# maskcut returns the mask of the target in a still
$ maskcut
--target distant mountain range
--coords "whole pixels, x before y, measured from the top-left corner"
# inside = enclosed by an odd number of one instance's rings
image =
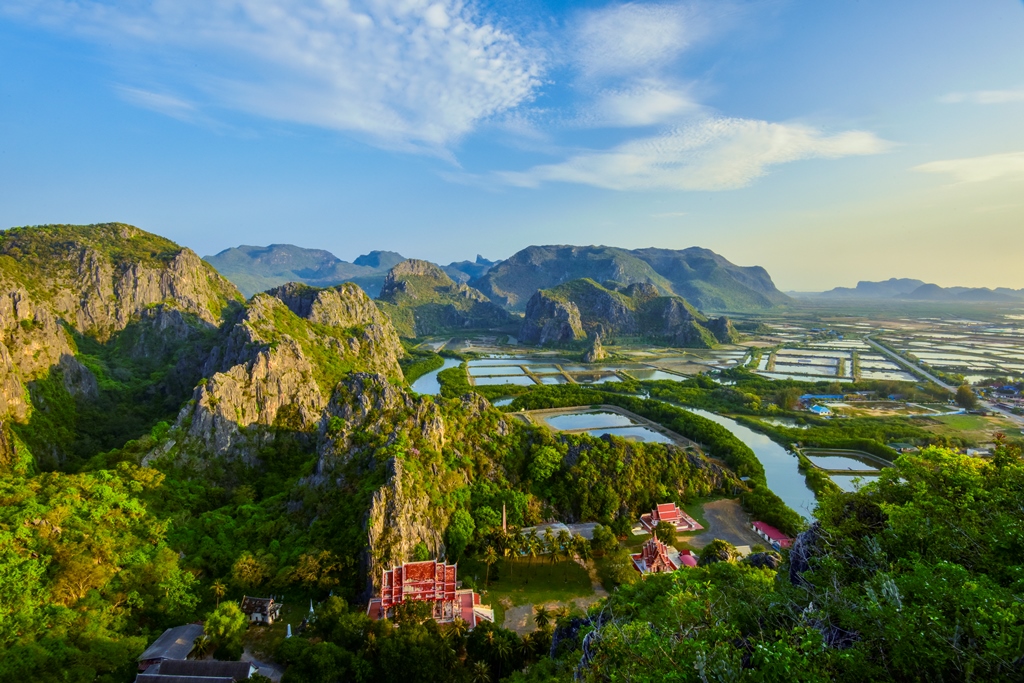
[[[740,267],[710,250],[694,247],[682,250],[654,249],[625,250],[612,246],[529,246],[504,261],[490,261],[478,255],[475,261],[461,261],[438,267],[455,282],[467,284],[495,303],[513,312],[523,312],[534,293],[576,279],[589,278],[614,289],[636,283],[646,283],[654,286],[660,295],[682,297],[701,310],[724,311],[766,310],[791,300],[777,289],[767,271],[758,266]],[[326,251],[283,244],[261,247],[244,245],[226,250],[204,259],[231,281],[247,296],[293,281],[319,287],[332,286],[348,280],[356,283],[373,297],[379,297],[388,270],[406,259],[396,252],[374,251],[349,263]]]
[[[855,288],[839,287],[821,293],[797,292],[789,292],[792,296],[800,298],[859,300],[894,300],[975,303],[1024,302],[1024,290],[959,287],[944,287],[919,280],[903,278],[893,278],[883,281],[860,281]]]
[[[486,274],[469,283],[494,301],[513,311],[523,311],[534,292],[577,279],[588,278],[600,283],[613,283],[613,288],[638,283],[650,283],[663,295],[679,295],[702,310],[733,311],[763,310],[789,302],[789,298],[777,289],[767,271],[758,266],[739,267],[710,250],[694,247],[682,250],[654,249],[629,250],[603,246],[531,246],[492,267]]]
[[[350,263],[325,250],[304,248],[288,244],[273,244],[268,246],[243,245],[227,249],[203,259],[238,287],[241,292],[247,297],[289,282],[297,282],[317,287],[329,287],[348,281],[357,284],[372,297],[378,296],[390,269],[407,259],[394,251],[374,251],[360,256]],[[476,261],[463,261],[440,267],[454,280],[462,283],[481,276],[495,263],[477,255]]]

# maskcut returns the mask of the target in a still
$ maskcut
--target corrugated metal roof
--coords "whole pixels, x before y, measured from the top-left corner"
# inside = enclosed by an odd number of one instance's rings
[[[138,661],[143,661],[159,659],[185,660],[192,649],[196,639],[203,634],[203,626],[199,624],[188,624],[168,629],[138,657]]]

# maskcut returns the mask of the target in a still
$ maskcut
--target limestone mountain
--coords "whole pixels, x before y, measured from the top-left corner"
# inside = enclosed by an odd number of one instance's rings
[[[457,282],[467,283],[484,275],[499,262],[486,259],[477,254],[475,261],[466,261],[452,262],[446,266],[442,266],[442,270]]]
[[[622,284],[645,283],[653,285],[661,295],[680,295],[703,310],[731,311],[762,310],[788,302],[789,298],[777,289],[766,271],[759,266],[739,267],[712,251],[695,247],[683,250],[653,249],[629,250],[603,246],[560,246],[530,246],[490,269],[486,274],[470,283],[495,302],[515,311],[523,311],[534,292],[576,279],[589,278],[598,282],[614,282]]]
[[[203,459],[215,455],[251,460],[280,430],[309,440],[318,427],[337,384],[352,372],[370,372],[400,383],[403,378],[398,359],[405,353],[390,321],[361,289],[350,282],[324,290],[293,283],[254,296],[222,332],[220,342],[213,348],[203,367],[204,380],[195,388],[191,401],[180,411],[170,440],[148,458],[187,454]]]
[[[122,444],[125,436],[148,430],[155,417],[172,413],[199,377],[198,359],[206,352],[218,325],[242,301],[237,289],[191,251],[132,226],[115,223],[84,226],[55,225],[9,229],[0,233],[0,387],[4,400],[0,412],[3,452],[0,457],[6,464],[35,462],[47,467]]]
[[[736,334],[729,320],[723,317],[710,320],[681,297],[662,295],[654,285],[647,283],[636,283],[626,286],[615,283],[600,284],[584,277],[535,293],[527,304],[525,317],[519,335],[521,341],[534,344],[567,343],[584,340],[589,334],[595,338],[615,336],[638,337],[651,341],[672,346],[706,348],[736,340]]]
[[[464,284],[456,283],[439,267],[426,261],[411,259],[398,264],[388,273],[377,301],[382,310],[388,314],[400,334],[405,337],[414,337],[465,329],[486,329],[500,327],[510,322],[510,315],[478,291]]]
[[[373,251],[357,258],[351,263],[342,260],[326,250],[304,248],[288,244],[274,244],[267,246],[244,245],[227,249],[204,259],[226,277],[236,284],[246,297],[289,282],[297,282],[319,287],[329,287],[348,281],[355,283],[373,296],[379,291],[388,270],[404,259],[399,253],[383,251]]]

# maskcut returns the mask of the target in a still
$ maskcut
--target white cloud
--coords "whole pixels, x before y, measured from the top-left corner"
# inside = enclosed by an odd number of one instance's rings
[[[113,4],[94,0],[9,0],[0,12],[132,50],[147,58],[157,54],[173,63],[189,63],[189,68],[175,71],[185,87],[202,93],[207,103],[276,119],[362,134],[384,147],[442,149],[475,128],[483,120],[509,110],[532,98],[539,85],[542,57],[496,25],[485,21],[463,0],[161,0]],[[133,101],[159,110],[161,102],[139,95]],[[169,94],[163,110],[182,113]]]
[[[197,119],[198,111],[194,104],[172,95],[156,93],[145,90],[123,86],[117,86],[117,90],[123,99],[138,106],[184,121],[193,121]]]
[[[935,161],[916,166],[912,170],[923,172],[950,175],[955,181],[965,183],[982,182],[1000,179],[1024,179],[1024,152],[1011,152],[974,157]]]
[[[1024,88],[1016,89],[994,90],[987,90],[968,92],[954,92],[941,97],[939,101],[945,103],[999,104],[1018,102],[1024,102]]]
[[[701,15],[688,4],[652,4],[626,3],[584,13],[575,30],[575,44],[576,62],[588,74],[618,74],[662,66],[675,58],[695,41],[707,32],[707,24],[701,19]]]
[[[731,118],[717,118],[705,120],[655,136],[630,141],[610,150],[582,152],[561,163],[536,166],[524,172],[504,172],[497,174],[505,183],[531,188],[550,181],[578,183],[614,190],[723,190],[743,187],[764,174],[770,166],[806,159],[876,154],[887,150],[891,145],[868,131],[849,131],[828,135],[810,126]]]
[[[600,92],[585,116],[581,119],[583,123],[594,126],[625,127],[646,126],[678,120],[682,115],[692,113],[700,109],[700,105],[694,102],[685,91],[664,84],[658,81],[648,80],[623,89],[609,89]]]

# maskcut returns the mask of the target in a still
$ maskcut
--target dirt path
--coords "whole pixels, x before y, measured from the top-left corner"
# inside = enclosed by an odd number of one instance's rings
[[[707,522],[707,528],[701,534],[680,536],[680,540],[697,549],[702,548],[716,538],[724,540],[734,545],[753,545],[766,543],[749,526],[749,517],[742,509],[737,499],[722,499],[705,504],[703,508]]]

